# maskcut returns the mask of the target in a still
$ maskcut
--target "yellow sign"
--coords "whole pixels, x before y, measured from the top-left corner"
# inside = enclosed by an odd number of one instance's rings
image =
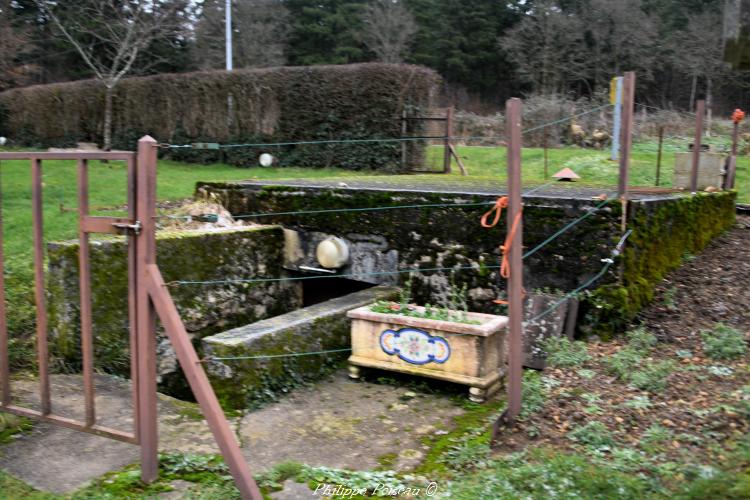
[[[610,86],[610,104],[614,105],[615,103],[616,105],[617,97],[617,85],[620,78],[621,77],[614,77],[611,79]]]

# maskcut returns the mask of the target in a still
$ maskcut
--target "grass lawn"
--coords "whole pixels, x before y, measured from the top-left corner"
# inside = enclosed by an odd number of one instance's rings
[[[575,147],[548,149],[548,172],[550,176],[564,167],[570,168],[582,177],[581,184],[617,186],[619,163],[611,160],[609,150],[584,149]],[[459,146],[457,150],[470,176],[481,176],[505,179],[507,156],[505,147],[485,147]],[[657,144],[652,141],[633,144],[630,172],[630,186],[655,186],[656,172]],[[544,154],[542,148],[524,148],[522,154],[522,174],[524,183],[538,183],[544,181]],[[667,187],[671,186],[675,151],[686,151],[684,140],[667,140],[663,148],[660,186]],[[739,191],[739,202],[750,203],[750,156],[740,156],[738,160],[736,186]],[[434,147],[429,150],[428,163],[434,168],[442,168],[442,148]],[[453,169],[456,175],[460,175],[460,171],[453,161]]]

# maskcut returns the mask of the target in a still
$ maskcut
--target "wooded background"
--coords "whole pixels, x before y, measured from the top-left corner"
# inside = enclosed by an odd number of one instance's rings
[[[233,10],[235,68],[299,65],[340,64],[372,61],[417,63],[435,69],[443,78],[444,102],[478,114],[497,111],[506,97],[515,95],[562,94],[567,98],[598,97],[607,92],[611,76],[627,70],[638,71],[638,101],[660,107],[687,110],[696,98],[706,98],[717,113],[725,114],[750,98],[750,79],[747,74],[730,70],[722,61],[722,0],[414,0],[235,0]],[[0,0],[0,90],[21,86],[89,78],[92,73],[34,0]],[[170,35],[158,39],[140,53],[133,69],[135,75],[224,68],[224,0],[158,0],[158,5],[170,4],[177,16]],[[102,0],[63,0],[54,4],[62,24],[79,16],[85,4]],[[138,0],[117,2],[123,6]]]

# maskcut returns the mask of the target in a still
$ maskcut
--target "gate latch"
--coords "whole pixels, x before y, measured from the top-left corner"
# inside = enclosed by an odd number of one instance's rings
[[[123,223],[112,223],[112,226],[116,228],[117,232],[121,234],[130,234],[139,235],[142,229],[142,225],[140,221],[135,221],[135,224]]]

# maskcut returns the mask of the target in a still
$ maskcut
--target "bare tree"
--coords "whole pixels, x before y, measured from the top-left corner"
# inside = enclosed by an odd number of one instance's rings
[[[105,86],[104,150],[112,149],[112,133],[113,97],[118,83],[132,71],[139,56],[154,42],[173,35],[180,29],[182,9],[185,5],[181,2],[166,2],[155,0],[85,0],[72,5],[50,0],[34,0],[43,15],[47,17],[79,54],[97,79]],[[57,11],[64,7],[75,9],[75,15],[59,16]],[[150,61],[153,65],[159,61]]]
[[[509,60],[515,64],[520,78],[530,84],[535,92],[550,94],[566,91],[567,84],[578,81],[586,81],[587,71],[587,59],[583,36],[583,24],[575,15],[562,10],[556,0],[542,0],[534,3],[531,11],[499,40],[500,48],[505,51]]]
[[[611,78],[627,70],[637,71],[641,80],[650,78],[658,56],[656,22],[643,11],[641,0],[592,0],[581,10],[579,15],[583,22],[588,35],[588,60],[593,84],[600,89],[608,87]]]
[[[369,49],[376,54],[379,61],[389,63],[397,63],[402,62],[407,49],[418,28],[414,17],[400,0],[376,0],[364,8],[362,15],[363,28],[361,34],[362,40]]]
[[[27,28],[16,24],[11,0],[0,0],[0,91],[10,87],[25,83],[37,69],[32,65],[20,63],[20,58],[30,50],[32,46]]]
[[[681,68],[689,74],[692,80],[690,103],[690,108],[694,106],[697,90],[697,85],[700,79],[704,80],[707,117],[706,135],[710,135],[711,131],[714,90],[714,83],[724,76],[728,76],[729,69],[723,58],[722,20],[721,13],[708,11],[690,16],[685,30],[676,32],[671,41],[675,66]]]
[[[232,19],[233,25],[233,54],[235,67],[264,67],[285,65],[286,61],[285,53],[289,30],[289,13],[280,0],[242,0],[233,5]],[[224,8],[225,2],[221,0],[210,0],[203,3],[203,9],[196,28],[196,54],[198,66],[204,69],[224,68],[225,37],[224,30],[225,15]]]

